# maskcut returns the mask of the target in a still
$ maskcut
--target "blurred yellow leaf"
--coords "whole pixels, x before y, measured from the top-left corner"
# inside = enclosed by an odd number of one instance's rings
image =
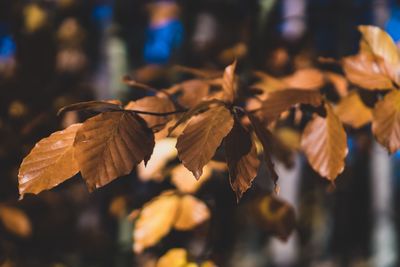
[[[182,231],[189,230],[202,223],[206,221],[210,218],[210,213],[208,207],[201,201],[190,195],[184,195],[180,200],[178,215],[174,224],[174,228]]]
[[[42,27],[45,23],[47,19],[47,15],[43,9],[41,7],[36,4],[30,4],[26,6],[25,6],[24,10],[25,22],[25,27],[28,32],[33,32],[37,30]]]
[[[372,118],[372,110],[366,106],[362,101],[358,93],[353,91],[346,97],[342,98],[338,105],[335,107],[335,111],[338,116],[342,122],[347,124],[355,128],[359,128],[371,122]]]

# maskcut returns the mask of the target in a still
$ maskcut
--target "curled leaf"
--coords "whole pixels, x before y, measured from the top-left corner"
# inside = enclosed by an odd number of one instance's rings
[[[233,190],[236,193],[237,201],[239,201],[245,191],[246,192],[251,186],[252,182],[256,176],[260,162],[258,158],[256,147],[253,141],[252,141],[250,133],[236,120],[231,131],[225,139],[225,146],[226,159],[229,171],[230,183]]]
[[[235,60],[232,64],[226,67],[224,73],[222,81],[222,87],[224,94],[223,100],[231,103],[235,100],[237,87],[235,79],[235,72],[237,63]]]
[[[122,110],[122,108],[119,101],[116,101],[112,100],[110,101],[91,101],[72,104],[62,108],[58,111],[58,115],[64,114],[65,112],[74,111],[85,110],[89,110],[97,112],[118,111]]]
[[[70,178],[79,172],[79,166],[75,159],[73,143],[77,132],[80,128],[82,124],[74,124],[64,130],[60,131],[54,133],[48,137],[43,139],[37,143],[30,153],[23,161],[20,167],[18,176],[19,182],[19,190],[22,199],[24,194],[29,193],[37,194],[44,190],[50,189]]]

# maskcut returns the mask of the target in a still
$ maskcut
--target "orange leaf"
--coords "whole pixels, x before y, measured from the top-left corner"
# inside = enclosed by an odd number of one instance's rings
[[[335,111],[338,116],[342,122],[350,125],[355,128],[359,128],[371,122],[372,118],[372,110],[366,106],[362,101],[358,93],[353,91],[346,97],[342,98],[338,105],[335,107]]]
[[[21,210],[13,207],[2,205],[0,205],[0,220],[6,229],[16,235],[24,238],[29,237],[32,233],[32,228],[31,223],[27,215]]]
[[[38,142],[27,157],[23,161],[20,167],[18,176],[19,180],[19,190],[22,199],[25,193],[32,193],[37,194],[42,191],[50,189],[70,178],[79,172],[79,167],[74,157],[74,149],[73,145],[76,134],[82,124],[75,124],[62,131],[56,132]]]
[[[252,182],[256,176],[260,162],[258,158],[256,147],[253,141],[252,141],[250,133],[236,120],[235,121],[234,126],[225,139],[225,145],[226,159],[229,171],[230,183],[233,190],[236,193],[237,201],[239,201],[245,191],[246,192],[251,186]]]
[[[178,215],[174,224],[174,228],[178,230],[185,231],[189,230],[201,224],[206,221],[210,218],[210,213],[208,207],[201,201],[194,197],[189,195],[184,195],[186,196],[181,197],[180,202],[178,209]]]
[[[135,166],[143,160],[148,161],[152,153],[154,145],[154,136],[143,120],[135,114],[122,112],[106,112],[91,118],[85,122],[77,132],[74,145],[75,147],[75,156],[78,162],[83,178],[86,182],[90,191],[105,185],[120,176],[129,174]]]
[[[187,258],[187,252],[185,249],[177,248],[173,248],[175,249],[170,249],[167,253],[160,257],[157,263],[156,267],[186,267],[188,263]]]
[[[178,156],[186,168],[192,172],[198,180],[202,174],[202,170],[205,164],[209,162],[214,155],[216,150],[219,146],[224,138],[232,128],[233,124],[233,119],[229,110],[223,106],[217,106],[210,109],[190,119],[190,120],[182,134],[178,138],[176,147],[178,151]]]
[[[376,105],[373,111],[373,115],[372,130],[378,142],[388,149],[390,153],[396,152],[400,147],[400,92],[396,90],[389,93],[380,101]]]
[[[347,146],[346,134],[342,124],[339,119],[334,113],[330,105],[325,103],[325,108],[327,113],[326,118],[315,116],[307,125],[303,133],[301,143],[302,149],[306,156],[312,168],[322,176],[333,182],[339,174],[343,171],[345,163],[344,161],[348,151]]]
[[[344,97],[348,95],[348,84],[347,80],[343,76],[333,72],[326,72],[324,73],[327,80],[333,85],[336,90],[336,91],[340,97]]]
[[[148,96],[140,99],[136,101],[130,101],[125,107],[126,110],[133,110],[149,112],[160,113],[164,113],[171,112],[175,111],[175,106],[168,98],[152,96]],[[172,115],[166,116],[158,116],[142,114],[139,114],[146,122],[149,128],[166,124],[173,117]]]

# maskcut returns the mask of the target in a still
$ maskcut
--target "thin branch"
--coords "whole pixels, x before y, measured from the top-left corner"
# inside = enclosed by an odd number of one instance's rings
[[[171,98],[171,95],[166,91],[162,89],[161,90],[157,90],[157,89],[143,83],[138,82],[133,79],[129,75],[125,75],[122,79],[125,84],[131,87],[137,88],[152,92],[156,94],[158,93],[162,93],[166,95],[169,98]]]
[[[187,109],[183,110],[177,110],[169,112],[160,113],[154,112],[142,111],[138,110],[134,110],[128,109],[130,110],[122,110],[125,112],[130,112],[138,114],[148,115],[157,116],[166,116],[176,114],[183,113],[188,111]]]

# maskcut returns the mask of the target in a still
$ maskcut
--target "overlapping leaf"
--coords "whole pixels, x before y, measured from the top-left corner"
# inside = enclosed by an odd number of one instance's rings
[[[176,147],[178,151],[178,156],[186,168],[191,171],[197,180],[202,174],[202,170],[205,164],[209,162],[225,136],[229,133],[233,125],[233,119],[229,110],[223,106],[216,106],[196,116],[191,118],[182,134],[178,138]]]
[[[317,91],[308,90],[304,90],[288,89],[289,90],[284,90],[272,92],[269,94],[267,99],[263,101],[259,114],[262,116],[263,120],[267,122],[271,122],[275,120],[280,116],[282,112],[297,104],[309,104],[315,106],[319,106],[321,103],[321,94]]]
[[[237,201],[239,201],[245,191],[246,192],[251,186],[252,182],[257,175],[259,165],[260,161],[259,161],[256,148],[249,132],[236,120],[235,121],[232,129],[225,139],[225,146],[226,159],[229,171],[230,183],[233,190],[236,193]]]
[[[373,111],[373,117],[372,130],[378,142],[388,149],[390,153],[396,152],[400,147],[400,92],[397,90],[389,93],[385,96],[383,100],[379,101],[376,105]]]
[[[75,156],[84,180],[85,180],[90,190],[103,186],[120,176],[129,174],[135,166],[143,160],[147,162],[152,154],[154,143],[154,136],[143,120],[135,114],[122,112],[105,112],[89,119],[84,123],[77,132],[74,145],[75,147]]]
[[[147,112],[158,113],[162,114],[163,113],[169,113],[175,111],[175,107],[171,100],[165,97],[148,96],[140,99],[136,101],[132,101],[128,103],[125,107],[126,110],[134,110]],[[167,123],[173,116],[172,115],[162,116],[158,116],[143,114],[139,114],[146,122],[150,128],[163,125]]]
[[[371,122],[372,118],[372,110],[365,105],[362,101],[358,93],[354,91],[347,96],[341,99],[339,103],[335,108],[336,113],[342,122],[347,124],[355,128],[359,128]]]
[[[322,176],[333,182],[339,174],[343,171],[345,163],[344,160],[348,152],[346,134],[342,124],[339,119],[335,114],[329,104],[325,104],[326,114],[327,112],[326,118],[321,117],[316,115],[307,125],[303,133],[301,143],[302,149],[306,156],[312,168]]]
[[[19,170],[18,179],[19,177],[19,190],[22,199],[24,194],[29,193],[37,194],[42,191],[50,189],[70,178],[79,172],[79,167],[74,157],[74,149],[73,145],[76,134],[82,124],[75,124],[62,131],[55,132],[53,134],[37,143],[30,153],[23,161]]]
[[[167,191],[144,206],[135,224],[133,233],[134,245],[134,251],[140,253],[145,249],[154,245],[160,241],[165,236],[169,233],[172,228],[184,231],[190,230],[203,223],[210,218],[210,214],[206,205],[195,197],[187,195],[181,196],[171,191]]]

